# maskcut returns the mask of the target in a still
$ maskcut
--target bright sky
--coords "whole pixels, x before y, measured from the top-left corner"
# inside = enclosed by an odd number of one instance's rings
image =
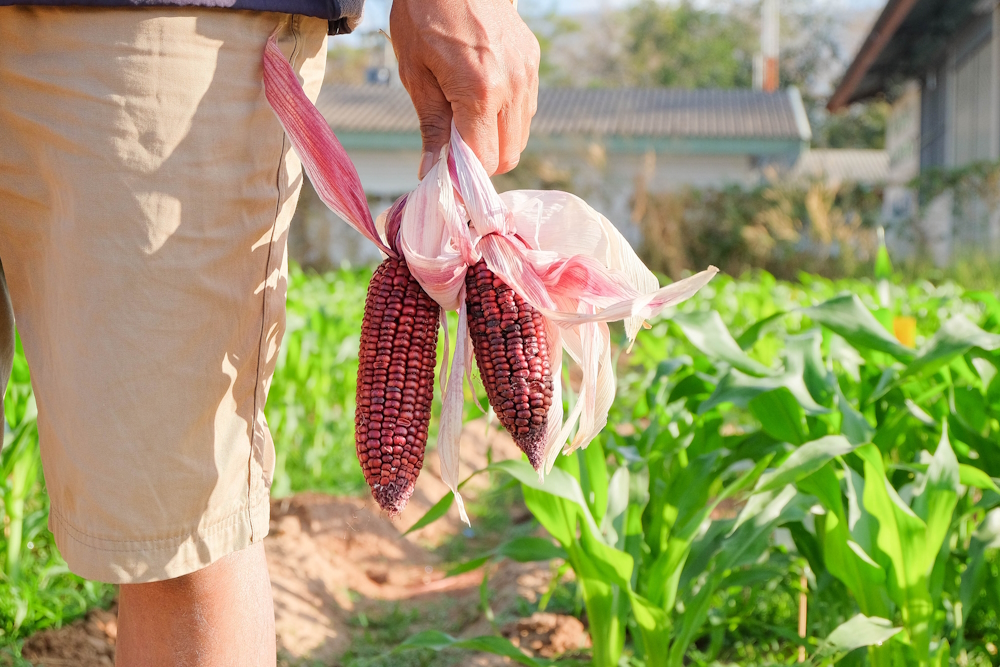
[[[519,5],[522,15],[545,14],[554,10],[562,14],[585,13],[618,8],[632,4],[635,0],[520,0]],[[364,18],[355,35],[382,29],[388,30],[388,17],[391,0],[366,0]],[[886,0],[811,0],[814,5],[832,10],[872,9],[882,7]],[[696,0],[695,4],[709,7],[721,4],[718,0]],[[354,44],[358,43],[358,36],[348,36],[343,43],[348,42]],[[803,0],[797,0],[796,4],[801,5]],[[755,0],[744,0],[751,3]]]

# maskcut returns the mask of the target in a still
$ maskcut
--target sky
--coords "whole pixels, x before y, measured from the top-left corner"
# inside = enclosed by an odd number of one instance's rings
[[[533,14],[543,15],[552,11],[562,14],[578,14],[618,8],[633,4],[634,0],[520,0],[519,5],[521,13],[526,16]],[[354,35],[345,37],[338,43],[356,45],[360,44],[360,35],[382,29],[388,31],[388,17],[391,0],[366,0],[364,19]],[[885,4],[885,0],[812,0],[813,5],[831,10],[868,10],[878,8]],[[721,4],[716,0],[695,0],[695,4],[709,7]],[[755,0],[743,0],[750,3]]]

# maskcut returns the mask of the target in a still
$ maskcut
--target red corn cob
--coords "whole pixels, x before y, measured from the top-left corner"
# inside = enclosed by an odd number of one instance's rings
[[[476,360],[489,401],[501,422],[537,471],[543,463],[547,428],[547,417],[552,398],[552,381],[544,320],[542,314],[527,303],[488,268],[482,260],[466,272],[466,298],[469,326]]]
[[[431,411],[440,307],[423,289],[409,271],[404,260],[389,257],[378,267],[369,284],[362,325],[356,400],[355,432],[357,453],[366,479],[378,504],[392,516],[399,514],[412,494],[416,478],[422,466]]]

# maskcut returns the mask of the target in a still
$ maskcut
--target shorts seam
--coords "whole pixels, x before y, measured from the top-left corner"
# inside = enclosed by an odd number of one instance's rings
[[[224,518],[209,526],[202,529],[197,529],[169,537],[138,540],[115,540],[93,536],[72,525],[56,507],[50,507],[50,515],[55,519],[57,530],[52,532],[61,532],[77,543],[89,549],[101,551],[126,553],[148,551],[151,544],[153,550],[165,549],[177,544],[181,543],[194,536],[213,537],[238,524],[244,512],[244,508],[240,507]],[[101,544],[122,545],[146,545],[141,547],[123,549],[105,546]],[[266,500],[248,508],[251,514],[267,502]]]
[[[263,279],[261,323],[257,354],[258,354],[254,392],[254,409],[252,433],[247,471],[247,504],[251,538],[252,543],[255,538],[255,528],[249,509],[252,504],[252,497],[254,489],[253,470],[253,462],[257,446],[258,433],[262,432],[258,417],[265,406],[261,405],[261,381],[265,363],[265,348],[269,309],[268,288],[267,284],[272,270],[273,248],[274,239],[281,210],[283,197],[286,193],[283,183],[285,156],[290,149],[287,136],[282,127],[281,132],[282,139],[275,178],[276,198],[268,245],[268,252]],[[290,64],[294,67],[296,58],[299,52],[298,15],[288,17],[289,29],[293,42],[293,47],[289,59]],[[260,446],[262,454],[265,442],[261,441]]]

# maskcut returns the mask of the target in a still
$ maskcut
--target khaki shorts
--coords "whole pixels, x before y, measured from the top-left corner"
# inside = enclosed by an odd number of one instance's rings
[[[117,583],[140,583],[172,578],[203,568],[225,555],[262,540],[267,532],[274,447],[262,412],[284,328],[288,228],[302,180],[300,165],[263,94],[261,62],[264,44],[274,29],[281,25],[280,43],[313,99],[318,95],[326,60],[326,21],[282,14],[191,8],[96,9],[0,7],[0,258],[7,282],[0,294],[0,356],[9,355],[9,298],[31,370],[37,405],[42,462],[51,503],[50,528],[69,567],[83,577]]]

